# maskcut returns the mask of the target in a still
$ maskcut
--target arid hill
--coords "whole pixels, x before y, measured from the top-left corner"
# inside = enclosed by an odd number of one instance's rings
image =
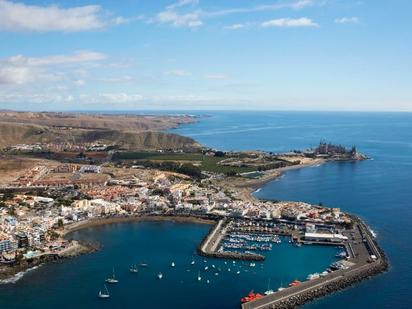
[[[98,142],[108,144],[115,144],[127,149],[144,149],[179,148],[199,146],[193,139],[161,131],[176,127],[180,124],[193,122],[194,118],[187,116],[153,116],[121,115],[101,115],[54,113],[45,113],[2,111],[0,115],[0,147],[12,146],[17,144],[50,143],[91,143]]]

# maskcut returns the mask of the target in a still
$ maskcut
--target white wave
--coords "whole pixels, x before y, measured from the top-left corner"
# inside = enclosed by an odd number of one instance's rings
[[[40,267],[40,264],[39,266],[35,266],[24,271],[18,273],[11,277],[6,279],[0,280],[0,284],[13,284],[20,280],[23,276],[29,272],[34,270]]]
[[[261,191],[261,188],[258,188],[258,189],[253,192],[256,193],[257,193]]]

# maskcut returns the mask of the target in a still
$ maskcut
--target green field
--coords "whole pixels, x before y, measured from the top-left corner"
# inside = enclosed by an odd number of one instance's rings
[[[198,153],[170,153],[148,152],[118,152],[113,156],[113,160],[151,160],[174,161],[201,161],[203,156],[202,154]]]
[[[114,161],[120,160],[153,161],[170,161],[177,162],[192,161],[193,164],[199,164],[200,170],[205,171],[219,173],[241,173],[255,171],[256,169],[252,167],[237,167],[221,166],[216,163],[226,158],[222,157],[213,157],[205,156],[199,153],[170,153],[148,152],[122,152],[120,153],[116,153],[113,157]]]

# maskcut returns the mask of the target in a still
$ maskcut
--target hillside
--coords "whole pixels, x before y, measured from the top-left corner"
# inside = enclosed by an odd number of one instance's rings
[[[126,130],[143,131],[159,131],[177,127],[179,124],[191,123],[196,120],[192,117],[184,115],[179,116],[145,115],[120,115],[73,113],[43,112],[27,112],[5,111],[0,111],[0,122],[18,123],[39,125],[57,127],[68,127],[90,129]]]
[[[137,149],[141,150],[152,149],[180,148],[199,146],[193,139],[160,131],[177,126],[181,123],[193,122],[193,118],[185,116],[180,117],[158,116],[128,116],[80,115],[48,113],[32,113],[0,112],[0,148],[18,144],[49,143],[71,143],[76,144],[100,142],[106,144],[114,144],[127,149]]]

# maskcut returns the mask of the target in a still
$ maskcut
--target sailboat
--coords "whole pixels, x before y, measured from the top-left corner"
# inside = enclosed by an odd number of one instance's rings
[[[271,289],[270,288],[270,277],[268,280],[268,286],[267,290],[263,293],[266,295],[269,295],[274,293],[275,292]]]
[[[105,282],[108,283],[112,284],[120,282],[115,278],[115,272],[113,267],[113,271],[112,276],[106,279]]]
[[[281,291],[285,289],[283,286],[283,282],[281,280],[281,284],[279,288],[278,287],[278,291]]]
[[[105,284],[104,287],[103,293],[101,289],[99,292],[98,297],[103,299],[111,297],[110,296],[110,295],[106,286]]]
[[[138,269],[137,265],[132,265],[129,269],[130,272],[133,273],[138,273]]]
[[[200,281],[202,280],[200,279],[202,279],[200,275],[200,271],[199,270],[197,280]]]
[[[162,279],[163,278],[163,274],[160,272],[158,275],[158,279]]]

